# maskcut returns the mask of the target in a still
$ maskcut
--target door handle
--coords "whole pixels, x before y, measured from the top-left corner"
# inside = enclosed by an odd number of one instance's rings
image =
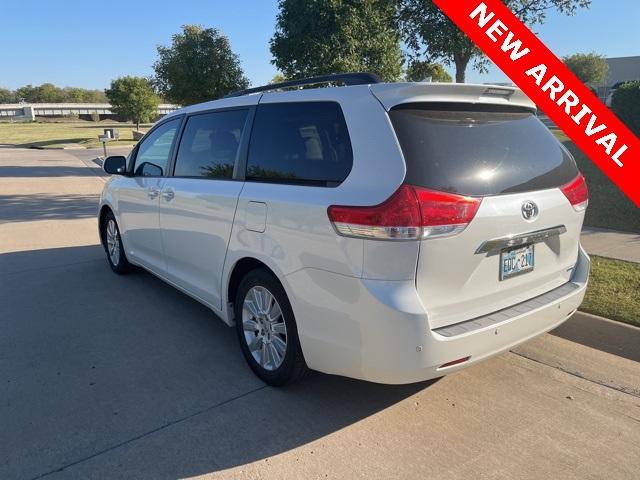
[[[162,192],[162,196],[165,200],[166,201],[170,201],[175,197],[175,193],[174,190],[169,188],[170,189],[167,189]]]
[[[154,187],[150,187],[147,192],[147,194],[150,199],[154,199],[157,198],[160,193],[160,191],[158,188]]]

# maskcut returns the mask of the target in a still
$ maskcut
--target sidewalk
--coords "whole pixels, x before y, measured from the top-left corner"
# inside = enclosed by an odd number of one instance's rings
[[[591,227],[584,227],[581,236],[581,243],[588,254],[628,261],[631,262],[640,263],[640,234],[629,233]]]

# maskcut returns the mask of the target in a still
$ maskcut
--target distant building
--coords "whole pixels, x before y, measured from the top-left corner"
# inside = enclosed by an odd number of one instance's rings
[[[81,119],[90,120],[97,118],[102,119],[108,118],[113,119],[118,119],[118,116],[111,111],[111,104],[62,103],[58,104],[44,103],[36,103],[30,104],[22,103],[20,104],[0,104],[0,120],[21,121],[32,121],[39,117],[54,117],[77,116]],[[163,116],[180,108],[178,105],[168,104],[160,104],[158,107],[158,117]]]
[[[617,83],[627,81],[640,80],[640,56],[632,56],[628,57],[607,58],[606,60],[609,65],[609,75],[605,85],[608,89]]]

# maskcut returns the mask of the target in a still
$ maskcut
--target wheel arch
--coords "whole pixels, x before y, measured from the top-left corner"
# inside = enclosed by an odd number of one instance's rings
[[[108,204],[105,204],[100,207],[98,218],[98,226],[100,242],[104,247],[105,242],[102,225],[108,213],[112,213],[115,217],[115,214],[112,209]]]
[[[264,269],[270,272],[279,281],[277,274],[265,263],[254,257],[243,257],[236,262],[231,270],[228,283],[227,284],[227,302],[232,303],[234,302],[240,283],[246,274],[255,269]]]

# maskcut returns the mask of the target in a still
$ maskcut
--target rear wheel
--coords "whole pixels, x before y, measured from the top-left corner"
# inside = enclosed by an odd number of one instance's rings
[[[242,351],[253,372],[269,385],[279,386],[299,380],[308,370],[300,347],[294,315],[285,292],[278,280],[268,270],[258,269],[248,273],[240,283],[235,300],[235,308],[236,328]]]
[[[104,218],[101,226],[103,243],[107,256],[108,263],[113,271],[118,274],[122,274],[126,273],[132,269],[132,265],[128,261],[126,257],[121,239],[120,232],[115,218],[112,212],[109,212]]]

